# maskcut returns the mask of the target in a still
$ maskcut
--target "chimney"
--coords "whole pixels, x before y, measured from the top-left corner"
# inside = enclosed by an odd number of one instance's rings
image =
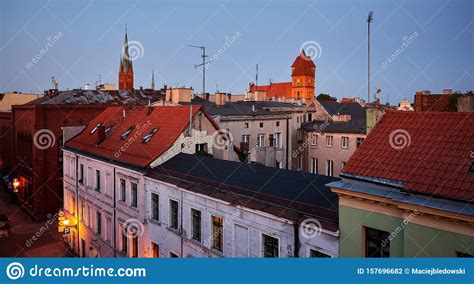
[[[97,135],[98,139],[97,140],[97,144],[98,144],[102,143],[105,139],[105,128],[104,126],[100,126],[97,130]]]
[[[453,93],[452,90],[453,89],[444,89],[443,92],[443,94],[448,95]]]
[[[216,105],[220,105],[221,106],[226,104],[227,100],[227,95],[224,93],[217,92],[215,95],[215,103]]]

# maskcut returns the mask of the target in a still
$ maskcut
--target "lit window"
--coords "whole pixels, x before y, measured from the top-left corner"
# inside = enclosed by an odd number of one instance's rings
[[[95,126],[97,127],[95,127],[90,131],[90,135],[94,134],[102,125],[101,123],[100,123]]]
[[[134,128],[136,126],[130,126],[120,137],[121,140],[125,139],[131,132]]]
[[[222,252],[223,250],[223,219],[215,216],[212,216],[212,235],[213,237],[212,248],[218,250]]]
[[[155,128],[150,132],[150,133],[144,136],[142,140],[143,140],[143,143],[146,143],[150,141],[150,140],[154,135],[157,131],[159,129]]]

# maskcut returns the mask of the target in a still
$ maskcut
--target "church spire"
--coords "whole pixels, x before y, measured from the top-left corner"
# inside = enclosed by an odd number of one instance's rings
[[[126,26],[125,33],[125,37],[120,61],[119,76],[119,90],[133,90],[133,67],[131,58],[129,54],[128,35],[127,28]]]

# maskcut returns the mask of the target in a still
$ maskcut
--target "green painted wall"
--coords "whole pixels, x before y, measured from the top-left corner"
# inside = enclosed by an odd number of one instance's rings
[[[474,256],[474,238],[467,236],[410,223],[403,225],[403,219],[366,211],[345,206],[339,206],[340,247],[340,257],[363,257],[363,227],[369,227],[385,231],[391,233],[390,252],[391,257],[454,257],[456,251],[468,253]]]

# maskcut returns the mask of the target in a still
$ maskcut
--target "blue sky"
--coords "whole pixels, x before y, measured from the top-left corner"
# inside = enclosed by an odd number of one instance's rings
[[[149,87],[153,68],[157,86],[191,86],[201,92],[201,71],[192,66],[200,61],[200,50],[187,47],[188,44],[205,45],[209,56],[215,58],[207,70],[207,91],[213,92],[217,89],[242,95],[248,87],[248,83],[255,80],[255,65],[259,64],[259,84],[290,80],[290,66],[302,46],[315,50],[314,56],[317,67],[316,80],[316,93],[328,93],[337,97],[367,97],[367,28],[366,19],[368,11],[374,10],[374,21],[372,25],[372,94],[377,86],[382,89],[383,99],[397,104],[404,96],[412,101],[415,91],[427,89],[437,93],[448,87],[458,91],[473,90],[474,36],[473,1],[435,1],[249,1],[104,1],[5,0],[0,2],[0,91],[41,92],[50,87],[52,75],[59,79],[60,89],[83,87],[87,83],[94,85],[101,74],[102,82],[117,83],[117,74],[126,23],[130,41],[136,41],[138,56],[134,61],[135,87]],[[218,52],[227,43],[226,50]],[[47,51],[40,52],[49,44]]]

